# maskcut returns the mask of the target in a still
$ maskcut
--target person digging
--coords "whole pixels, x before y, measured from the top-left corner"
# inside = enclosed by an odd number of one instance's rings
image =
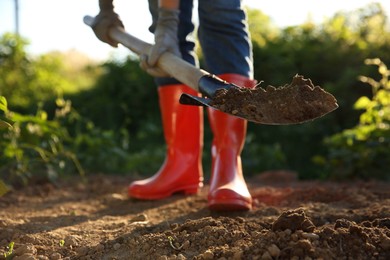
[[[165,52],[171,52],[192,64],[197,65],[198,61],[194,51],[195,43],[190,37],[194,30],[192,19],[193,1],[168,0],[149,0],[149,8],[153,22],[149,29],[154,34],[155,44],[148,56],[141,56],[141,67],[155,78],[158,88],[159,103],[165,140],[167,148],[165,161],[157,173],[148,179],[135,181],[129,185],[128,196],[139,199],[154,200],[166,198],[177,192],[182,192],[186,194],[196,194],[203,185],[202,151],[203,147],[203,107],[179,105],[179,98],[182,93],[187,93],[193,95],[200,95],[195,91],[174,79],[155,66],[160,56]],[[253,88],[257,82],[253,78],[252,48],[247,25],[247,17],[239,0],[219,0],[213,1],[199,0],[198,14],[199,18],[198,37],[207,70],[224,80],[248,88]],[[208,116],[212,132],[214,136],[211,149],[212,159],[212,167],[208,197],[208,207],[212,210],[250,210],[252,206],[252,198],[245,182],[242,169],[241,156],[246,136],[247,124],[246,120],[223,113],[208,107]],[[108,31],[113,26],[124,27],[119,17],[114,11],[113,0],[99,0],[100,11],[92,27],[97,37],[104,42],[116,47],[119,43],[110,37]]]

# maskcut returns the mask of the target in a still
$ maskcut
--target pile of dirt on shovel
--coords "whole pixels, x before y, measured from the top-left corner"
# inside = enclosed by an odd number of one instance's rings
[[[310,79],[306,79],[300,75],[295,75],[290,84],[276,88],[270,85],[266,88],[258,87],[251,89],[238,87],[234,87],[227,89],[221,89],[217,90],[210,105],[226,113],[232,114],[236,116],[244,118],[250,121],[266,124],[294,124],[309,121],[322,116],[332,111],[338,107],[335,97],[318,86],[314,86]]]

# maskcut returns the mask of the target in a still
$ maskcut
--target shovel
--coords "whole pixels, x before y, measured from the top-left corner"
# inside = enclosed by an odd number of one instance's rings
[[[303,76],[297,75],[293,78],[291,84],[277,88],[269,86],[265,89],[258,87],[253,89],[243,88],[234,84],[227,82],[208,72],[198,68],[176,56],[168,52],[164,52],[157,62],[157,66],[182,83],[201,93],[203,97],[194,96],[183,93],[180,98],[179,103],[186,105],[195,105],[209,107],[216,109],[228,114],[239,117],[258,124],[277,125],[282,125],[297,124],[307,122],[323,116],[337,108],[337,100],[330,94],[318,86],[314,86],[310,79],[304,79]],[[153,46],[129,34],[120,27],[112,27],[109,32],[110,37],[123,45],[138,55],[147,54]],[[84,23],[90,26],[94,24],[94,18],[90,16],[84,16]]]

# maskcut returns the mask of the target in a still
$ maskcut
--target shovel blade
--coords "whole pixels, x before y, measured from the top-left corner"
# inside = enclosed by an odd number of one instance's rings
[[[194,96],[189,94],[183,93],[180,97],[179,102],[180,104],[189,105],[200,106],[211,107],[210,103],[211,101],[210,99],[197,96]]]

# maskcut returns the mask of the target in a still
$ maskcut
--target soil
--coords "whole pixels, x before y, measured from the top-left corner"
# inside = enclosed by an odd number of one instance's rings
[[[261,174],[247,181],[254,200],[253,210],[241,212],[212,212],[207,207],[207,186],[198,194],[193,196],[175,195],[167,199],[156,201],[144,201],[129,199],[126,192],[127,184],[133,180],[129,177],[119,176],[90,176],[85,183],[78,178],[53,184],[36,185],[12,191],[0,198],[0,258],[4,259],[4,254],[11,253],[7,258],[16,260],[27,259],[292,259],[390,259],[390,183],[370,181],[338,182],[298,181],[293,173],[280,171]],[[8,248],[12,241],[14,244],[13,249]]]
[[[221,89],[217,90],[210,103],[213,107],[227,113],[244,118],[250,121],[262,124],[278,125],[291,124],[296,124],[311,121],[328,113],[334,110],[338,107],[335,97],[318,86],[314,86],[310,79],[306,79],[300,75],[295,75],[290,84],[276,88],[268,85],[265,89],[258,87],[251,89],[239,87],[234,87],[227,89]]]

